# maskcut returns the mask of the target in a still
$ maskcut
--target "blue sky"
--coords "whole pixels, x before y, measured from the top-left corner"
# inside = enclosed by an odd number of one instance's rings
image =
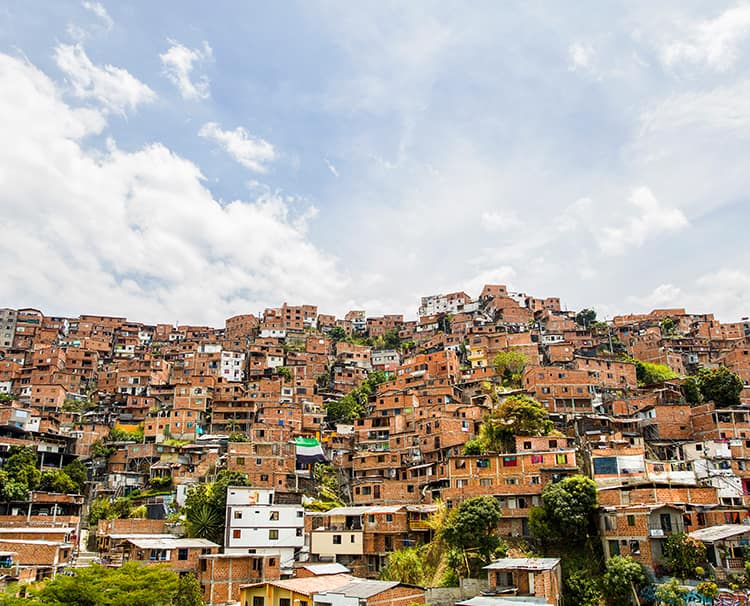
[[[654,2],[354,3],[44,2],[6,1],[0,9],[0,214],[4,235],[0,244],[2,306],[38,306],[50,314],[109,313],[149,322],[221,323],[226,316],[280,304],[310,302],[333,314],[360,307],[372,314],[398,312],[414,316],[420,295],[463,289],[476,295],[483,283],[508,283],[512,289],[540,296],[560,296],[569,309],[594,306],[602,316],[676,305],[731,321],[750,314],[747,169],[750,150],[750,2]]]

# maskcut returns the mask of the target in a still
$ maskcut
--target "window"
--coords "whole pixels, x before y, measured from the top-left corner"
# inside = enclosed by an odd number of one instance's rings
[[[338,545],[339,545],[342,543],[342,539],[341,535],[334,534],[332,538],[332,543]]]
[[[272,511],[271,510],[269,519],[272,521],[278,521],[279,519],[279,511]]]
[[[239,466],[244,466],[245,464],[245,458],[243,457],[237,457],[236,460],[236,464]]]
[[[509,456],[507,457],[503,457],[503,466],[506,467],[513,467],[517,466],[517,457],[513,456]]]
[[[631,555],[640,555],[640,545],[639,541],[635,540],[631,540],[629,546]]]
[[[628,515],[627,518],[627,522],[628,526],[635,526],[635,516],[633,515]]]
[[[236,510],[233,513],[234,520],[235,519],[242,519],[242,511]]]
[[[241,537],[241,530],[239,529],[234,529],[233,531],[232,538],[236,539],[240,539]]]
[[[386,522],[392,522],[393,520],[393,515],[391,514],[386,514]]]
[[[269,540],[278,540],[279,536],[279,530],[277,529],[269,529]]]
[[[279,606],[290,606],[290,598],[280,598],[279,601]]]
[[[530,441],[525,441],[523,444],[523,448],[527,450],[530,450],[532,447],[532,442]]]
[[[557,454],[556,457],[556,464],[560,465],[565,464],[567,464],[567,454]]]
[[[372,524],[373,523],[375,522],[375,516],[372,514],[368,514],[368,523]]]
[[[188,549],[186,548],[181,548],[179,549],[178,550],[178,560],[187,560],[188,558]]]
[[[303,518],[304,516],[304,512],[303,510],[299,510],[296,512],[296,516],[299,518]]]
[[[264,597],[260,596],[253,596],[252,602],[252,606],[264,606]]]
[[[303,529],[301,528],[297,528],[296,531],[296,536],[299,537],[303,536]]]

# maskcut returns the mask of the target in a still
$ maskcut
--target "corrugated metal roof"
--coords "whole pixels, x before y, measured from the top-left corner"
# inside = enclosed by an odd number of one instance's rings
[[[315,575],[321,575],[342,574],[349,573],[352,571],[340,563],[323,563],[321,564],[304,564],[300,567],[305,569],[311,572]]]
[[[348,597],[353,597],[365,599],[397,586],[401,583],[394,581],[385,581],[361,579],[356,579],[351,582],[334,590],[323,592],[316,592],[321,594],[330,593],[342,594]]]
[[[0,534],[10,534],[19,533],[30,534],[35,533],[39,534],[44,533],[62,533],[75,532],[75,527],[0,527]]]
[[[729,538],[750,532],[750,525],[734,524],[726,524],[699,529],[689,533],[689,536],[705,542],[712,542]]]
[[[241,585],[241,588],[261,587],[266,585],[270,585],[298,593],[309,595],[320,592],[331,591],[347,584],[355,577],[347,574],[336,574],[283,580],[270,581],[245,585]]]
[[[140,549],[168,549],[191,548],[204,548],[219,547],[219,545],[205,539],[195,538],[185,538],[181,539],[175,538],[143,539],[132,538],[126,540]]]
[[[495,561],[483,568],[487,570],[548,570],[553,568],[560,563],[560,559],[556,558],[504,558]]]

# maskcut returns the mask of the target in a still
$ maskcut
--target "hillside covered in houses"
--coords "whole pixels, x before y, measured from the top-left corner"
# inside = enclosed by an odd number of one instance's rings
[[[591,309],[565,311],[556,297],[539,298],[490,283],[479,293],[458,292],[422,297],[415,320],[352,309],[341,318],[320,312],[314,304],[288,305],[226,319],[224,327],[156,324],[109,316],[50,317],[38,309],[0,309],[0,582],[8,588],[7,598],[59,604],[59,583],[69,592],[121,583],[134,566],[157,566],[173,575],[169,599],[179,600],[178,581],[206,603],[263,606],[407,606],[411,604],[499,606],[683,603],[747,603],[750,563],[750,321],[724,324],[709,314],[669,308],[603,320]]]

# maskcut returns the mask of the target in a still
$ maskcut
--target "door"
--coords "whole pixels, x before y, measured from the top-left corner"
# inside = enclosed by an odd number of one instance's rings
[[[660,513],[660,519],[661,527],[665,534],[672,532],[672,525],[671,514]]]

